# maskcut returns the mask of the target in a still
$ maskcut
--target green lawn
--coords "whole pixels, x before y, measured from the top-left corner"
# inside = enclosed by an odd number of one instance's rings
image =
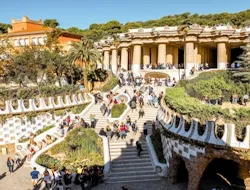
[[[119,103],[121,104],[116,104],[112,107],[111,112],[111,117],[113,118],[117,118],[121,116],[124,111],[125,111],[127,107],[124,103]]]

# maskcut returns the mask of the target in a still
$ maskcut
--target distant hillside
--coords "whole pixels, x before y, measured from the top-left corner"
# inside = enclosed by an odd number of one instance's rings
[[[192,14],[188,12],[187,13],[172,15],[165,16],[159,19],[155,20],[150,20],[143,22],[139,21],[133,22],[129,22],[122,24],[118,21],[110,21],[106,23],[102,24],[91,24],[88,29],[83,30],[75,27],[69,28],[67,29],[69,32],[81,34],[90,38],[96,41],[106,37],[117,33],[126,32],[130,29],[139,28],[151,28],[161,26],[173,26],[187,24],[192,24],[196,23],[203,26],[207,25],[211,26],[222,23],[225,24],[229,23],[237,27],[242,26],[250,25],[250,9],[248,10],[236,13],[231,13],[207,14]]]

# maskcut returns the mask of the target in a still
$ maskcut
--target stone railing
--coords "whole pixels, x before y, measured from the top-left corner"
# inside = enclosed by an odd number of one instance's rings
[[[80,114],[76,114],[68,113],[65,115],[58,118],[54,120],[52,116],[52,118],[49,118],[50,122],[56,127],[54,127],[35,137],[35,142],[40,141],[45,138],[47,134],[50,135],[54,133],[54,132],[58,132],[59,134],[58,130],[59,124],[61,124],[66,117],[69,116],[70,116],[72,120],[75,116],[78,116],[83,117],[91,108],[94,104],[94,97],[90,94],[88,94],[88,96],[91,102],[90,103]],[[23,152],[29,143],[29,141],[22,143],[16,143],[16,148],[17,152]],[[30,134],[26,132],[26,135],[24,133],[24,136],[27,136]],[[44,127],[46,125],[41,125],[41,127]],[[30,131],[33,132],[35,131]],[[56,117],[55,115],[54,117]],[[25,125],[24,126],[25,128]]]
[[[162,127],[171,133],[177,135],[177,136],[186,140],[196,141],[197,143],[215,145],[213,146],[228,147],[246,149],[250,149],[250,125],[246,125],[246,133],[243,141],[239,141],[236,137],[235,124],[226,123],[220,126],[224,130],[220,136],[217,132],[218,127],[214,121],[206,121],[205,125],[201,125],[198,119],[192,118],[190,122],[187,121],[184,116],[178,114],[174,112],[168,108],[163,100],[161,104],[161,108],[158,110],[157,117]]]
[[[104,174],[104,178],[105,180],[108,176],[110,172],[111,168],[111,161],[110,154],[109,143],[107,137],[99,135],[99,137],[101,137],[103,141],[103,145],[104,159],[104,168],[103,172]]]
[[[81,104],[88,102],[87,96],[84,92],[83,96],[82,93],[77,94],[67,95],[63,97],[62,96],[58,96],[56,97],[57,101],[57,104],[54,97],[43,98],[39,98],[38,102],[36,102],[36,99],[29,99],[28,102],[29,105],[26,108],[23,99],[18,99],[17,102],[17,108],[15,109],[13,104],[13,100],[6,100],[5,103],[5,108],[4,110],[0,110],[0,115],[13,114],[19,114],[28,112],[41,111],[53,109],[59,109],[67,107],[69,107]]]
[[[160,163],[159,161],[153,145],[151,139],[151,135],[148,135],[146,138],[147,148],[148,146],[149,153],[152,163],[154,169],[159,175],[163,177],[167,177],[167,166],[168,168],[167,164]]]
[[[73,115],[74,114],[68,113],[65,114],[67,115],[54,115],[50,113],[40,113],[42,114],[37,113],[31,118],[24,114],[28,112],[22,112],[22,116],[8,116],[0,125],[0,145],[5,144],[15,143],[20,139],[28,136],[30,132],[34,133],[38,130],[50,125],[58,126],[69,114]],[[91,103],[91,104],[86,107],[89,108],[93,103],[94,105],[94,98],[91,94],[87,94],[84,101],[83,99],[81,102],[83,104],[92,102]],[[81,104],[77,104],[75,105],[79,105]]]

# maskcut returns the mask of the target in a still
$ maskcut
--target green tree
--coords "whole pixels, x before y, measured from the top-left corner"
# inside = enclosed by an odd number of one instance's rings
[[[59,22],[55,19],[45,19],[43,23],[44,26],[48,27],[55,28],[59,26]]]
[[[0,23],[0,33],[3,33],[1,34],[6,33],[8,32],[8,28],[11,28],[12,26],[10,24]]]
[[[60,46],[57,44],[59,44],[58,39],[61,34],[61,30],[59,29],[55,29],[51,31],[49,31],[46,33],[47,37],[47,39],[45,45],[50,51],[53,50],[58,51],[56,52],[60,52]]]
[[[246,46],[242,47],[244,51],[239,57],[240,61],[240,68],[239,70],[235,72],[233,76],[237,79],[241,80],[243,82],[250,82],[250,39],[249,37],[249,41]]]
[[[73,44],[72,43],[72,48],[70,51],[70,55],[72,59],[73,57],[73,64],[74,64],[78,61],[80,61],[81,64],[83,69],[83,77],[84,84],[86,91],[89,91],[88,84],[88,80],[87,76],[89,71],[96,68],[97,62],[97,61],[101,60],[101,56],[99,52],[95,46],[92,40],[85,38],[83,38],[81,42],[77,42]]]

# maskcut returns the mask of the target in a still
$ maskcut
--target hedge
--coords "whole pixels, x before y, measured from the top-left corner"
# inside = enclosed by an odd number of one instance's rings
[[[86,165],[90,166],[95,165],[99,165],[103,166],[103,147],[101,137],[100,139],[93,129],[76,128],[70,132],[64,140],[47,151],[39,156],[36,161],[37,163],[48,168],[55,166],[58,168],[66,167],[72,171],[80,165]]]
[[[113,105],[113,106],[111,110],[111,117],[113,118],[117,118],[121,116],[124,111],[125,111],[127,107],[126,104],[122,103],[118,104]]]

